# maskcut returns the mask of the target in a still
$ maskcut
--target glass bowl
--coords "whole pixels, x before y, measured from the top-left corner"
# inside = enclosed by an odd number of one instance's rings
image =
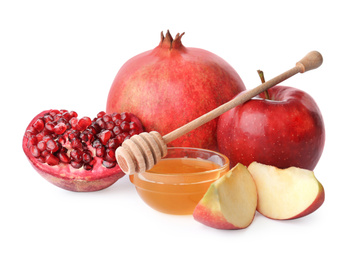
[[[158,211],[170,214],[181,215],[192,214],[194,209],[209,187],[211,183],[215,181],[223,175],[229,170],[229,159],[224,155],[217,152],[198,148],[176,147],[168,148],[168,154],[156,165],[150,170],[140,174],[134,174],[129,176],[131,182],[135,185],[137,192],[146,204]]]

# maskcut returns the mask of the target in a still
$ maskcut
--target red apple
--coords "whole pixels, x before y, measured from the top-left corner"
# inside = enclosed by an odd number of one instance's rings
[[[269,99],[265,98],[264,92],[258,97],[251,100],[224,113],[219,119],[217,129],[217,138],[219,150],[229,158],[232,165],[241,163],[247,166],[254,161],[280,168],[287,168],[291,166],[312,170],[314,169],[320,158],[324,147],[325,137],[325,132],[323,119],[320,111],[316,103],[311,96],[300,90],[291,87],[281,86],[274,86],[269,90]]]

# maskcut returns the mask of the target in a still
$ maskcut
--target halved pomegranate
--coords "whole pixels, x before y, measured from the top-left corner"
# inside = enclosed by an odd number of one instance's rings
[[[115,149],[122,144],[125,139],[142,132],[143,128],[140,120],[134,115],[127,112],[107,114],[104,112],[99,112],[96,118],[92,119],[88,117],[78,118],[77,112],[65,110],[57,110],[53,109],[44,111],[39,114],[31,121],[26,130],[23,140],[23,149],[32,166],[47,180],[57,186],[67,190],[76,191],[97,191],[108,187],[114,183],[124,175],[117,163],[115,157]]]

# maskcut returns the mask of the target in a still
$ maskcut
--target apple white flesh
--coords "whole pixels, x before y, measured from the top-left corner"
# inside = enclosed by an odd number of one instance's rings
[[[212,184],[193,212],[194,219],[208,226],[219,229],[240,229],[248,227],[254,219],[257,205],[257,190],[253,178],[245,166],[241,164],[238,164],[218,180]]]
[[[249,165],[248,169],[255,181],[258,193],[258,200],[257,211],[268,218],[275,219],[292,219],[305,216],[315,211],[323,204],[325,196],[324,189],[321,183],[316,178],[313,171],[303,169],[295,167],[291,167],[284,169],[280,169],[276,167],[253,162]]]

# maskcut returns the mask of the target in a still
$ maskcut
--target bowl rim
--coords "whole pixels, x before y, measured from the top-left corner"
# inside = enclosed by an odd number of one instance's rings
[[[170,176],[176,176],[178,175],[183,176],[187,176],[200,175],[209,174],[216,171],[225,169],[229,170],[230,164],[229,158],[225,155],[217,151],[207,149],[191,147],[167,147],[169,153],[170,150],[187,150],[196,151],[209,152],[219,156],[224,159],[224,164],[218,168],[216,169],[208,170],[200,172],[188,173],[162,173],[150,172],[150,170],[146,171],[141,174],[148,174],[160,176],[162,175],[167,177]],[[195,159],[199,159],[201,158],[192,158]],[[164,159],[166,158],[162,158],[162,160]],[[206,159],[201,159],[203,160],[205,160]]]

